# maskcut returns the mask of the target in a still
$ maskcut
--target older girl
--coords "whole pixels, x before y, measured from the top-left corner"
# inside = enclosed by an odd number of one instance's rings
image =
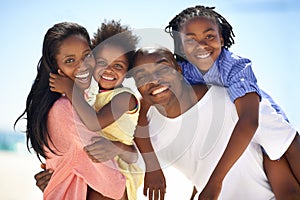
[[[236,55],[228,50],[234,43],[232,26],[228,23],[226,19],[214,10],[214,7],[206,7],[201,5],[185,9],[173,18],[165,30],[170,33],[174,40],[175,50],[177,54],[176,58],[182,68],[184,77],[192,84],[204,83],[214,85],[220,85],[226,87],[231,100],[235,105],[238,112],[239,118],[232,132],[232,135],[229,143],[204,190],[202,192],[201,197],[205,197],[211,199],[219,193],[223,180],[228,172],[243,153],[249,144],[255,133],[259,125],[259,107],[261,99],[268,99],[275,111],[283,116],[286,121],[288,120],[285,114],[279,106],[273,101],[271,97],[259,88],[256,78],[252,70],[250,60]],[[277,168],[284,169],[292,175],[299,184],[300,178],[300,166],[297,152],[300,148],[299,140],[299,136],[296,136],[293,142],[282,157],[274,157],[265,150],[265,166],[267,174],[273,188],[278,197],[288,195],[292,189],[283,184],[284,177],[280,174],[272,172]],[[270,161],[280,159],[280,166],[277,161]],[[273,137],[277,137],[274,133]],[[280,194],[286,193],[286,195]]]

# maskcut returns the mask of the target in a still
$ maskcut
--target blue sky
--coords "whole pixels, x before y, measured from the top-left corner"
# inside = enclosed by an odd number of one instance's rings
[[[300,3],[296,0],[233,0],[225,2],[224,0],[206,0],[202,1],[182,0],[165,1],[161,0],[142,1],[132,0],[125,1],[121,0],[110,1],[94,0],[81,1],[71,0],[33,1],[12,0],[0,2],[0,23],[1,31],[0,43],[1,67],[3,75],[1,81],[0,88],[3,93],[0,105],[0,130],[11,131],[14,121],[24,109],[26,98],[36,74],[36,65],[41,55],[42,41],[47,29],[57,22],[66,21],[73,21],[85,26],[92,36],[97,28],[104,19],[120,19],[123,24],[129,24],[133,29],[154,28],[164,28],[173,17],[185,8],[199,4],[210,6],[216,6],[216,10],[224,16],[232,25],[236,36],[234,46],[230,49],[237,54],[251,59],[253,63],[253,69],[257,77],[259,85],[269,93],[285,110],[292,124],[300,129],[300,105],[299,101],[300,91],[297,86],[297,80],[300,76],[300,33],[299,29],[300,9]]]

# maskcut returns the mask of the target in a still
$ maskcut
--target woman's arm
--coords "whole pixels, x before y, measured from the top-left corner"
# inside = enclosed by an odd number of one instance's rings
[[[92,138],[92,144],[85,146],[84,149],[93,162],[104,162],[108,160],[110,160],[116,156],[118,156],[124,161],[128,163],[134,163],[137,161],[138,157],[137,151],[134,145],[127,145],[123,143],[119,142],[113,141],[108,140],[100,136]]]

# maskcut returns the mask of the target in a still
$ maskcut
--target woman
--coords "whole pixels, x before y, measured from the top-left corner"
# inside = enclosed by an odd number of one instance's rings
[[[95,62],[90,46],[90,40],[89,35],[85,28],[75,23],[65,22],[56,24],[48,30],[44,38],[42,56],[38,64],[38,73],[27,99],[26,108],[23,114],[16,120],[27,114],[27,145],[29,150],[29,142],[40,160],[41,156],[46,159],[46,167],[54,170],[51,180],[44,192],[44,199],[125,199],[125,178],[118,170],[116,164],[112,159],[101,163],[92,162],[84,150],[84,146],[92,143],[93,139],[97,134],[88,130],[81,121],[67,98],[62,95],[50,91],[49,84],[49,72],[56,74],[60,71],[75,82],[75,86],[85,90],[89,87]],[[134,148],[126,145],[125,149],[134,152]],[[122,147],[123,143],[113,143]],[[110,144],[111,148],[117,147]]]

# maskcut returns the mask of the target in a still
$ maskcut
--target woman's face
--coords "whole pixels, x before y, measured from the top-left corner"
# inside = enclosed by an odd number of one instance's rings
[[[223,44],[223,39],[220,32],[218,25],[211,20],[207,18],[203,17],[196,17],[187,21],[182,27],[180,32],[183,46],[183,50],[187,60],[197,66],[200,71],[204,72],[208,71],[220,54]]]
[[[178,65],[176,65],[176,62],[171,52],[162,51],[158,51],[150,54],[141,55],[137,56],[135,60],[132,72],[136,85],[138,89],[144,100],[151,104],[159,104],[165,107],[172,104],[173,101],[177,99],[178,95],[181,95],[182,89],[182,76]]]
[[[64,40],[61,44],[59,50],[58,54],[56,56],[56,60],[59,68],[65,75],[71,79],[81,88],[85,89],[89,87],[91,80],[93,69],[95,65],[95,61],[91,50],[85,38],[79,35],[72,35]]]
[[[126,52],[120,47],[113,45],[106,45],[100,48],[101,49],[96,50],[95,55],[96,64],[95,69],[93,74],[94,78],[98,83],[100,89],[112,89],[116,87],[118,87],[123,84],[122,83],[128,70],[129,65],[129,61],[125,55]]]

